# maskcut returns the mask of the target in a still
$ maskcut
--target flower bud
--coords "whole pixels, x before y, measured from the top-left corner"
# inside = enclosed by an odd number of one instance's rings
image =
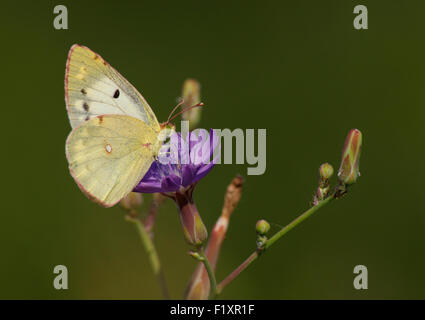
[[[256,224],[256,231],[258,235],[265,235],[270,229],[270,225],[267,221],[262,219],[263,220],[259,220]]]
[[[344,146],[342,154],[342,158],[340,167],[338,173],[338,178],[341,184],[345,185],[349,185],[355,183],[357,179],[360,175],[359,168],[359,164],[362,142],[362,133],[357,129],[352,129],[347,136]]]
[[[208,233],[206,228],[197,209],[195,204],[192,199],[192,195],[193,187],[181,192],[176,192],[173,198],[178,206],[180,219],[186,241],[190,244],[198,247],[204,244],[208,237]]]
[[[185,238],[189,244],[197,246],[201,246],[205,241],[208,237],[208,233],[206,228],[197,210],[193,213],[192,210],[188,210],[190,206],[186,206],[181,212],[180,217],[182,225]]]
[[[142,194],[133,192],[130,192],[128,195],[123,198],[120,202],[121,207],[128,211],[133,211],[137,210],[142,206],[143,200]]]
[[[201,102],[200,93],[200,85],[198,81],[194,79],[186,79],[183,85],[182,94],[182,98],[184,102],[181,108],[187,108],[197,104]],[[201,115],[201,108],[194,108],[184,112],[182,115],[183,120],[189,121],[189,126],[190,130],[191,130],[197,127],[200,121]]]
[[[320,201],[324,200],[327,195],[328,195],[330,188],[329,184],[329,180],[332,176],[334,171],[333,166],[328,163],[323,163],[319,168],[319,185],[315,194],[313,198],[313,205],[317,205]]]
[[[334,172],[333,166],[328,163],[325,163],[321,165],[319,169],[320,178],[323,180],[329,180],[332,176]]]

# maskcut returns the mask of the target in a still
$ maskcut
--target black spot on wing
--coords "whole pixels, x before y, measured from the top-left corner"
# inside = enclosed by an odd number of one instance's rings
[[[83,88],[82,90],[81,88],[81,93],[84,95],[88,94],[87,93],[87,91]]]
[[[113,97],[116,98],[118,98],[120,94],[120,91],[117,89],[114,93]]]
[[[89,111],[89,106],[85,101],[83,104],[83,107],[85,111]]]

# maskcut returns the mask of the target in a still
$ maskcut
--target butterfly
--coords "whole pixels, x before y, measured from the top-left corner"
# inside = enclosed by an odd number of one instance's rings
[[[73,129],[66,141],[66,155],[69,165],[70,173],[82,191],[91,199],[105,207],[111,207],[132,191],[146,173],[157,156],[164,138],[162,134],[168,123],[160,124],[148,103],[138,91],[117,71],[112,67],[100,56],[86,47],[77,44],[72,46],[69,52],[66,64],[65,81],[65,101],[70,122]]]

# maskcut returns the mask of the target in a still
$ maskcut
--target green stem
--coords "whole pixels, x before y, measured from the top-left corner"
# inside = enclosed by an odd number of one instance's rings
[[[208,274],[208,275],[210,282],[210,291],[209,298],[210,300],[215,298],[217,294],[217,284],[214,272],[212,267],[208,259],[202,250],[201,251],[200,249],[199,254]]]
[[[265,249],[269,248],[272,245],[284,235],[313,214],[317,211],[322,207],[335,198],[331,196],[321,201],[316,205],[312,207],[306,211],[290,223],[275,234],[269,239],[267,241],[265,245]]]
[[[225,287],[232,281],[254,261],[259,257],[261,253],[271,246],[284,235],[313,214],[314,213],[334,199],[333,194],[326,199],[321,201],[316,205],[312,207],[303,213],[298,217],[267,240],[264,246],[263,250],[257,250],[250,255],[247,259],[230,274],[222,281],[218,284],[217,289],[217,294],[220,294]]]
[[[148,256],[149,261],[154,274],[158,279],[161,289],[163,295],[165,299],[169,299],[169,295],[163,272],[161,266],[159,258],[154,244],[145,227],[143,223],[140,219],[127,216],[127,220],[134,223],[136,227],[141,240],[144,247]]]

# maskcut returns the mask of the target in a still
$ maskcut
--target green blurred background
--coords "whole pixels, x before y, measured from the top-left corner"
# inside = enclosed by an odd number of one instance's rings
[[[185,79],[192,76],[201,82],[203,102],[202,128],[267,128],[267,170],[263,176],[247,176],[245,165],[218,165],[197,187],[194,199],[209,230],[219,215],[226,186],[237,173],[245,174],[243,197],[233,216],[217,269],[217,276],[220,281],[251,253],[255,245],[255,223],[260,217],[271,221],[273,233],[308,208],[316,185],[318,166],[327,160],[338,168],[342,144],[350,128],[359,128],[364,134],[360,179],[347,197],[330,205],[289,233],[228,287],[220,297],[227,299],[394,299],[425,298],[425,255],[424,160],[425,78],[425,1],[284,1],[228,2],[192,1],[177,2],[131,1],[3,1],[0,18],[2,113],[2,201],[0,227],[0,298],[51,299],[161,299],[161,294],[133,225],[124,221],[124,213],[118,208],[105,209],[89,201],[81,192],[69,174],[63,146],[70,129],[65,107],[63,83],[66,58],[69,48],[75,43],[86,45],[101,55],[125,76],[147,99],[160,120],[165,120],[175,103]],[[180,298],[196,263],[188,256],[175,205],[169,200],[161,209],[155,229],[155,239],[173,298]],[[358,4],[368,5],[370,29],[359,31],[353,29],[353,7]],[[59,292],[53,288],[53,267],[59,264],[67,265],[69,273],[69,290]],[[369,290],[358,291],[353,288],[353,267],[359,264],[367,265],[369,272]],[[55,30],[53,8],[59,4],[67,5],[69,15],[69,30]]]

